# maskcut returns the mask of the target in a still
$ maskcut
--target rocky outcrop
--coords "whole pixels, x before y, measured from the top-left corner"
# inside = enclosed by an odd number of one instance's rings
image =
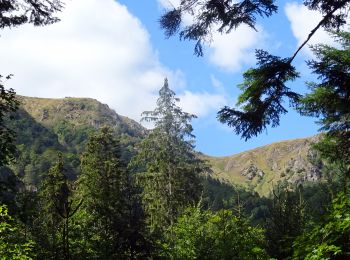
[[[241,173],[241,175],[246,177],[249,180],[251,180],[256,177],[261,178],[263,178],[265,174],[264,172],[255,165],[252,162],[249,167],[244,169]]]

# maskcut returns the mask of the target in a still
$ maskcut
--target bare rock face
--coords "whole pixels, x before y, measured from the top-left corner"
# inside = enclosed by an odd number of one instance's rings
[[[248,180],[251,180],[256,177],[261,178],[266,174],[256,166],[257,165],[251,164],[249,167],[244,169],[241,173],[242,176],[246,176]]]
[[[41,119],[41,121],[47,120],[49,117],[49,111],[47,109],[43,109]]]

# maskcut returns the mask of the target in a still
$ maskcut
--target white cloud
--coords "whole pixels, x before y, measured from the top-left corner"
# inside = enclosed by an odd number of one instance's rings
[[[209,113],[213,111],[217,112],[221,107],[227,104],[227,100],[223,95],[219,94],[210,94],[206,92],[193,93],[186,90],[183,94],[179,95],[180,101],[180,106],[183,110],[187,112],[195,115],[199,117],[203,117],[208,115]]]
[[[243,64],[252,64],[255,60],[255,56],[252,50],[256,48],[261,47],[265,37],[265,34],[261,26],[257,27],[258,31],[255,31],[246,25],[241,25],[241,26],[227,34],[222,34],[218,32],[214,32],[212,43],[208,46],[210,46],[209,54],[209,58],[211,62],[221,68],[230,72],[235,72],[241,69]]]
[[[263,47],[266,34],[261,26],[257,26],[257,31],[254,30],[246,25],[242,25],[228,33],[220,33],[217,31],[218,27],[212,29],[213,33],[210,40],[205,44],[208,48],[209,60],[211,63],[224,70],[230,72],[236,72],[240,70],[244,64],[252,64],[255,60],[254,49]],[[179,6],[181,1],[179,0],[158,0],[159,4],[163,6],[166,9],[170,9]],[[193,18],[198,11],[194,10],[194,16],[186,13],[183,17],[183,24],[187,26],[193,23]]]
[[[305,5],[294,2],[286,4],[285,8],[285,12],[291,24],[291,28],[294,36],[298,42],[299,47],[307,38],[312,29],[322,20],[322,16],[318,11],[309,10]],[[315,33],[308,43],[308,45],[313,45],[319,43],[327,44],[330,45],[334,45],[334,41],[326,31],[321,28]],[[303,50],[307,55],[312,56],[311,48],[304,48]]]
[[[164,77],[168,77],[173,89],[184,89],[186,84],[182,72],[168,69],[158,59],[156,50],[152,47],[149,34],[138,19],[128,12],[126,7],[113,0],[66,0],[66,7],[61,16],[61,22],[48,26],[35,28],[30,25],[26,25],[10,30],[2,30],[0,41],[0,71],[2,75],[13,73],[15,77],[6,83],[6,87],[13,87],[19,94],[24,95],[42,97],[63,97],[67,96],[82,97],[91,97],[108,104],[120,114],[139,120],[142,111],[154,108],[158,92],[163,84]],[[195,99],[197,94],[186,91],[185,96],[191,95]],[[206,96],[210,100],[210,95]]]
[[[170,71],[160,63],[151,45],[148,33],[143,27],[139,20],[132,16],[125,7],[113,0],[73,0],[66,3],[66,8],[61,15],[61,22],[48,26],[35,28],[29,25],[10,30],[1,31],[0,52],[0,69],[1,73],[15,73],[15,78],[8,82],[8,86],[14,87],[19,94],[46,97],[83,96],[92,97],[111,105],[117,112],[137,119],[144,108],[152,106],[156,97],[156,91],[162,86],[164,77],[168,75],[175,84],[178,73]]]

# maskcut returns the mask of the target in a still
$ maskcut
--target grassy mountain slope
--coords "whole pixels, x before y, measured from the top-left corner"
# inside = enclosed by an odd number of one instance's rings
[[[244,187],[249,188],[257,192],[261,195],[267,195],[271,192],[272,186],[276,184],[280,181],[286,181],[292,183],[298,183],[306,181],[315,181],[320,179],[320,169],[322,165],[315,163],[317,155],[310,147],[313,142],[317,141],[318,137],[316,137],[292,140],[279,142],[234,155],[225,157],[206,157],[213,169],[215,178],[228,180],[231,183],[238,184]]]
[[[118,115],[115,111],[109,108],[108,105],[100,103],[99,101],[89,98],[75,98],[67,97],[62,99],[37,98],[20,96],[21,106],[34,118],[45,126],[50,127],[54,127],[58,122],[63,121],[68,122],[76,127],[83,126],[89,126],[97,128],[103,125],[108,125],[119,129],[125,133],[132,136],[143,136],[146,130],[138,123],[126,117]]]
[[[42,98],[24,97],[19,97],[21,103],[21,107],[38,123],[54,132],[58,137],[59,143],[69,149],[80,153],[83,149],[89,134],[102,126],[109,126],[113,128],[117,134],[122,136],[125,143],[134,141],[142,137],[146,134],[146,130],[138,123],[126,117],[118,115],[115,111],[109,108],[108,105],[101,103],[94,99],[86,98],[72,98],[56,99]]]
[[[89,135],[102,126],[106,125],[113,128],[116,136],[120,137],[121,142],[123,149],[123,155],[125,160],[130,159],[133,153],[134,144],[140,140],[146,133],[146,129],[136,122],[126,117],[121,116],[107,106],[93,99],[83,98],[69,98],[59,99],[37,98],[19,96],[18,98],[22,104],[14,116],[14,120],[9,121],[10,126],[17,132],[17,138],[16,142],[19,152],[17,161],[11,167],[16,174],[24,179],[27,185],[35,187],[46,173],[51,166],[57,159],[57,155],[60,151],[65,157],[67,169],[67,174],[73,178],[79,173],[80,155],[83,151]]]

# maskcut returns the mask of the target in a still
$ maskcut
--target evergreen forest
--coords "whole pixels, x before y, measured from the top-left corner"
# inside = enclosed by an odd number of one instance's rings
[[[281,177],[277,183],[271,183],[269,192],[259,193],[252,187],[239,185],[219,177],[210,160],[196,149],[192,121],[197,116],[183,111],[167,77],[159,88],[157,101],[153,110],[142,112],[142,121],[152,125],[152,129],[147,129],[130,119],[112,113],[108,106],[91,99],[67,98],[61,103],[52,99],[40,99],[21,96],[6,85],[13,75],[0,75],[0,259],[65,259],[236,259],[240,260],[287,259],[350,259],[350,32],[343,29],[350,10],[350,1],[310,0],[303,3],[308,7],[321,13],[323,18],[310,34],[309,38],[320,28],[326,28],[338,45],[332,46],[323,43],[311,47],[315,57],[306,63],[317,80],[307,83],[310,91],[305,94],[294,92],[287,83],[300,76],[292,62],[309,39],[291,56],[286,58],[275,56],[263,50],[256,50],[257,66],[244,73],[237,104],[234,108],[226,106],[217,113],[218,120],[232,128],[234,133],[246,140],[263,132],[267,126],[278,127],[281,116],[290,109],[319,122],[321,132],[310,147],[310,156],[305,154],[305,159],[317,169],[319,178],[292,182],[291,172],[277,173]],[[221,33],[229,32],[244,23],[254,28],[257,17],[268,17],[278,10],[273,0],[222,1],[214,0],[197,1],[183,0],[178,7],[165,13],[158,21],[167,37],[179,34],[181,40],[195,40],[195,54],[203,56],[204,40],[211,32],[213,23],[220,24]],[[35,26],[48,26],[59,21],[57,15],[65,6],[60,0],[0,1],[0,29],[18,27],[29,22]],[[262,179],[264,174],[252,166],[245,176],[255,180]],[[183,13],[193,14],[194,23],[186,27],[180,26]],[[315,176],[308,167],[302,176]],[[202,6],[198,15],[194,15],[192,11],[198,5]],[[284,108],[285,101],[289,101],[291,108]]]

